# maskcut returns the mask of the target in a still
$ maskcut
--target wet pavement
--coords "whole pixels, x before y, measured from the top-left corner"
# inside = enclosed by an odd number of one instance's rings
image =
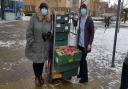
[[[71,81],[62,81],[55,84],[48,84],[46,78],[45,84],[40,88],[36,88],[34,82],[34,75],[32,69],[32,62],[25,58],[24,54],[25,42],[26,44],[25,35],[27,25],[27,21],[14,21],[16,22],[4,23],[0,24],[0,89],[119,89],[120,83],[120,78],[122,65],[128,46],[127,48],[128,42],[128,38],[127,31],[128,33],[127,27],[123,28],[123,26],[120,30],[120,32],[118,35],[117,47],[115,64],[116,66],[115,68],[111,68],[112,50],[113,47],[114,31],[115,30],[113,26],[111,27],[104,33],[104,27],[101,23],[100,25],[99,23],[95,25],[96,30],[95,33],[95,37],[92,50],[92,53],[89,54],[87,60],[88,60],[89,70],[89,82],[85,84],[80,84],[78,83],[78,79],[74,76]]]

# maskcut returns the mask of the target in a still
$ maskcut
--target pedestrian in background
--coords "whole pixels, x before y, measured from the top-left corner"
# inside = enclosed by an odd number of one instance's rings
[[[108,27],[109,29],[110,23],[110,17],[105,17],[104,22],[105,20],[105,30],[104,33],[107,29]]]
[[[124,61],[122,70],[121,83],[120,89],[128,89],[128,53],[127,51],[127,56],[126,56]]]
[[[79,73],[77,77],[80,78],[80,81],[78,82],[83,83],[88,82],[88,67],[86,58],[88,53],[91,52],[92,44],[94,36],[94,25],[93,21],[91,17],[87,15],[87,6],[84,4],[83,3],[80,7],[80,21],[79,21],[80,23],[78,33],[78,43],[77,41],[78,45],[78,48],[82,51],[82,55],[80,63],[80,69]]]
[[[35,75],[35,82],[36,86],[40,86],[43,85],[44,81],[42,75],[44,64],[45,60],[47,60],[49,56],[50,43],[49,41],[51,34],[50,35],[51,30],[51,26],[50,15],[47,3],[41,3],[38,7],[35,15],[32,16],[29,23],[26,33],[26,38],[27,42],[26,45],[25,54],[27,58],[33,61],[33,68]]]
[[[21,2],[16,2],[16,20],[20,20],[22,15],[22,11],[23,5]]]

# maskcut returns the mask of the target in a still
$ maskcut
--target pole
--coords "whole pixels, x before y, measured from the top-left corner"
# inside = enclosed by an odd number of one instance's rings
[[[114,60],[115,62],[115,58],[116,46],[117,38],[117,34],[119,30],[119,23],[120,17],[120,13],[121,7],[120,9],[121,4],[121,0],[118,0],[118,5],[117,12],[117,16],[116,27],[115,32],[114,43],[113,50],[112,63],[111,67],[115,67]]]
[[[122,0],[121,7],[121,19],[122,17],[125,21],[123,13],[124,7],[124,0]]]
[[[1,0],[1,17],[3,21],[4,19],[4,0]]]

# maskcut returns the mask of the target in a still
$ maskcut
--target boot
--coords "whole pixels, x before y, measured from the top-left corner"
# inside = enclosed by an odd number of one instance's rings
[[[37,87],[41,87],[41,85],[39,77],[35,77],[35,84]]]
[[[39,80],[41,85],[45,84],[44,83],[44,80],[42,76],[40,76]]]

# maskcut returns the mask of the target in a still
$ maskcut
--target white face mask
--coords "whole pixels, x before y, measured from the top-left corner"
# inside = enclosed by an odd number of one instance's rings
[[[44,8],[42,9],[41,10],[41,15],[44,16],[48,15],[48,10]]]
[[[81,8],[83,9],[80,9],[80,14],[83,16],[87,14],[87,10],[85,8]]]

